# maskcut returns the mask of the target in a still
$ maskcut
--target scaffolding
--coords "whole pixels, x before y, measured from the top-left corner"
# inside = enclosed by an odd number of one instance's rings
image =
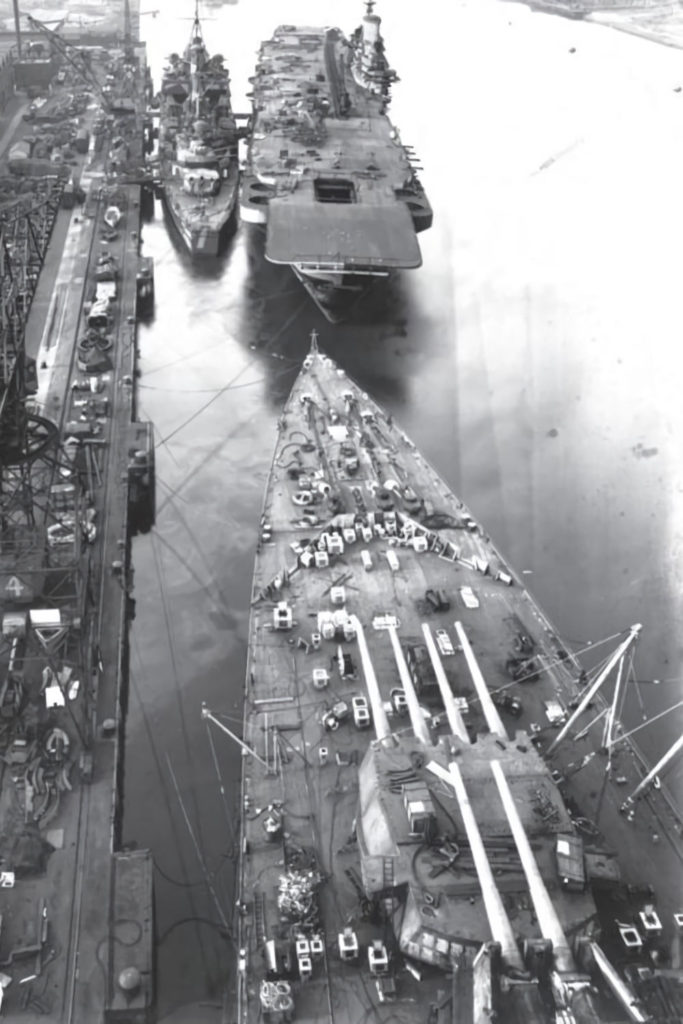
[[[26,192],[0,207],[0,613],[0,667],[10,663],[22,691],[36,699],[50,677],[60,684],[78,680],[82,693],[87,687],[92,659],[86,610],[91,601],[90,561],[83,551],[81,470],[68,445],[61,445],[59,426],[30,407],[37,385],[35,361],[26,356],[26,325],[61,200],[64,180],[56,176],[27,179]],[[80,701],[80,720],[74,715],[67,694],[63,694],[67,710],[83,746],[90,744],[86,702]],[[3,729],[4,742],[9,742],[20,724]]]

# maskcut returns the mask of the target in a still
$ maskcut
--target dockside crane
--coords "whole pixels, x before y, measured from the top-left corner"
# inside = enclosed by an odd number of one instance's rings
[[[59,426],[35,404],[36,381],[35,360],[26,357],[26,324],[61,198],[64,182],[56,176],[37,179],[32,193],[0,207],[0,605],[2,612],[0,643],[0,664],[11,660],[23,685],[36,688],[44,671],[56,681],[76,678],[83,682],[91,659],[84,618],[89,586],[89,563],[81,553],[79,475],[60,440]],[[87,700],[80,721],[66,698],[66,709],[84,746],[88,740]]]
[[[93,92],[107,113],[127,112],[134,113],[134,109],[131,103],[125,99],[112,97],[97,77],[83,51],[66,42],[56,31],[43,22],[31,15],[26,15],[28,22],[33,29],[42,33],[64,60],[82,77],[86,84]],[[127,26],[124,31],[124,51],[126,63],[132,65],[135,61],[130,25],[130,13],[126,2],[128,13]]]
[[[54,50],[80,75],[97,91],[99,99],[103,100],[100,84],[93,73],[88,60],[79,49],[64,41],[56,30],[51,28],[44,22],[30,14],[26,14],[27,21],[31,28],[45,36]]]
[[[0,527],[8,526],[15,509],[32,523],[34,516],[34,499],[27,475],[31,464],[45,455],[57,442],[57,428],[47,418],[29,410],[27,405],[35,375],[35,362],[27,359],[24,345],[26,322],[52,228],[61,199],[63,184],[56,178],[48,178],[32,193],[0,208],[0,474]]]
[[[139,110],[135,98],[137,90],[136,74],[139,69],[133,42],[129,4],[126,0],[124,12],[124,48],[123,71],[112,88],[101,81],[84,52],[68,43],[53,29],[35,17],[27,15],[29,24],[44,35],[51,45],[76,72],[95,96],[107,117],[109,137],[127,138],[134,129],[136,118],[143,116],[143,112]],[[129,167],[124,175],[122,171],[121,158],[117,156],[118,171],[117,178],[119,184],[141,184],[149,186],[152,181],[151,175],[138,163]],[[144,129],[151,149],[151,122],[145,120]],[[149,80],[149,91],[151,91],[151,80]]]

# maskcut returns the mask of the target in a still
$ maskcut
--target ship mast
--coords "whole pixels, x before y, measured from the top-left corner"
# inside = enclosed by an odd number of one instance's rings
[[[622,811],[628,809],[648,786],[653,783],[661,769],[683,748],[683,735],[681,735],[671,746],[639,784],[633,792],[624,802],[621,807]]]
[[[129,0],[124,0],[124,54],[127,60],[131,60],[133,53],[130,6]]]
[[[21,36],[20,13],[19,11],[18,0],[13,0],[13,6],[16,38],[17,44],[17,57],[20,61],[22,57],[22,43]]]
[[[613,667],[622,659],[631,644],[636,641],[642,628],[641,624],[635,624],[631,628],[628,636],[617,648],[591,686],[588,687],[577,707],[548,748],[549,755],[559,744],[577,719],[583,712],[597,692],[606,680]]]
[[[201,87],[201,66],[205,50],[199,18],[198,8],[199,0],[195,0],[195,12],[190,43],[188,47],[188,55],[190,63],[191,91],[191,104],[195,117],[200,117]]]

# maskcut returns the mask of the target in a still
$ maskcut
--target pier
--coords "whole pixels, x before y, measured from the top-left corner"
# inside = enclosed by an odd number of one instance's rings
[[[29,190],[24,201],[5,201],[0,212],[3,241],[3,354],[0,399],[0,592],[2,596],[2,680],[0,804],[3,897],[0,960],[3,1011],[14,1019],[83,1022],[127,1020],[146,1024],[154,1019],[152,863],[150,852],[121,850],[120,825],[123,794],[123,735],[128,693],[128,626],[134,611],[130,541],[135,531],[149,529],[153,518],[153,444],[150,426],[136,422],[136,321],[149,310],[153,289],[152,269],[140,253],[141,187],[118,179],[111,166],[110,146],[117,131],[142,155],[141,122],[136,109],[114,119],[83,155],[80,182],[84,203],[64,203],[65,183],[56,178]],[[144,50],[138,47],[123,69],[138,99],[144,103]]]

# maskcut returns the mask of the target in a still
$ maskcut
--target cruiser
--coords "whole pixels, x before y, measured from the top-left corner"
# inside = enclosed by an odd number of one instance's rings
[[[159,159],[162,196],[168,214],[182,241],[193,256],[213,256],[219,253],[235,226],[239,176],[237,147],[238,133],[231,106],[230,77],[221,55],[209,56],[202,34],[197,1],[190,40],[183,57],[172,53],[163,72],[161,89]]]

